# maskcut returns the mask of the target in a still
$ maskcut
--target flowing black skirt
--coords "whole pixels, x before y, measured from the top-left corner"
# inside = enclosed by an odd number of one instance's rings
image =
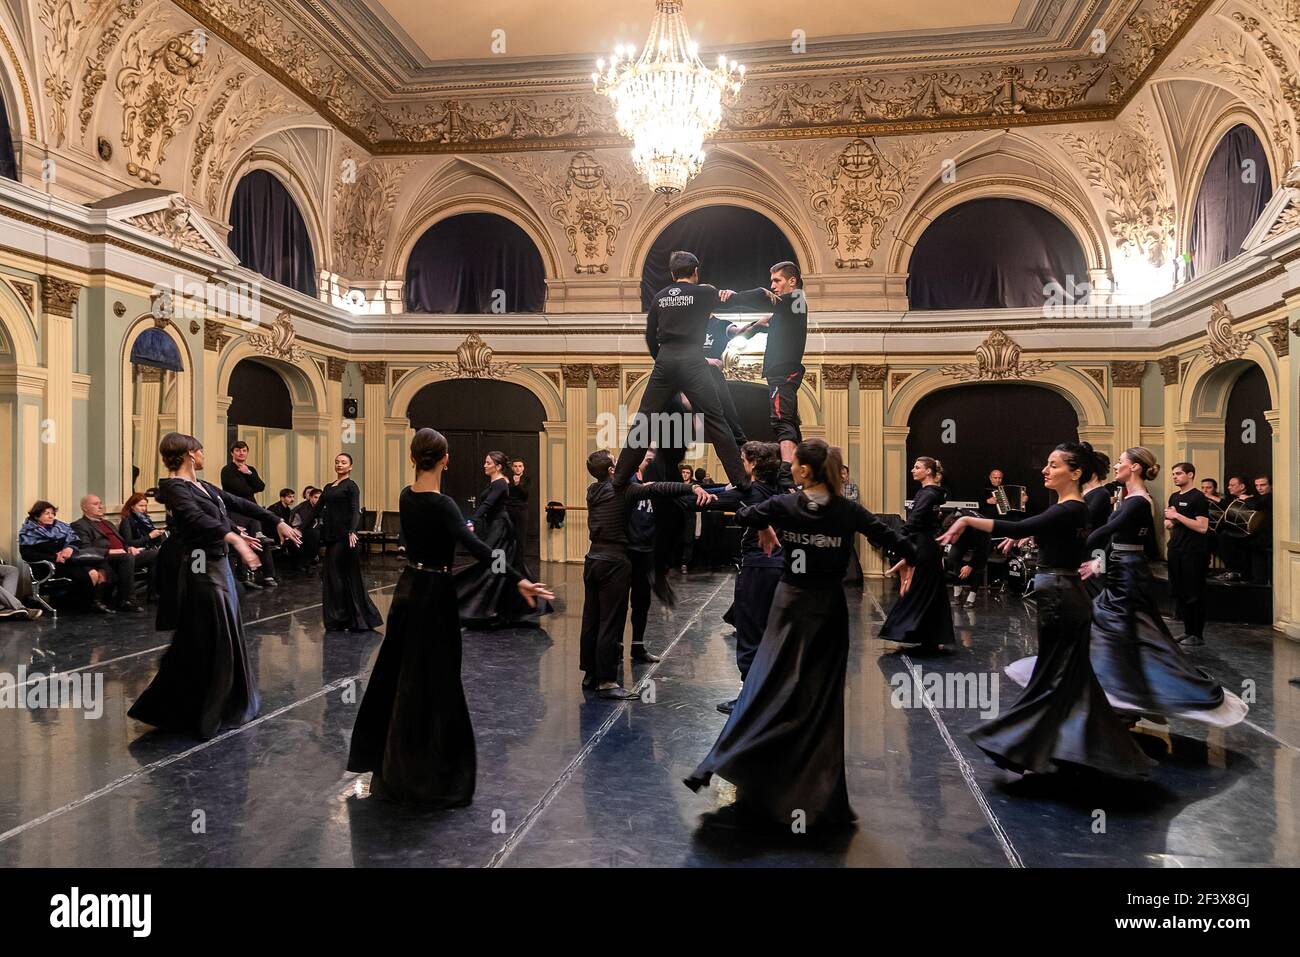
[[[240,725],[254,718],[260,709],[260,700],[243,633],[236,587],[227,557],[208,554],[202,560],[173,565],[177,627],[169,647],[160,662],[158,673],[127,713],[132,718],[161,729],[191,735],[203,741],[214,737],[224,725]]]
[[[1142,752],[1108,702],[1089,662],[1091,608],[1079,577],[1041,571],[1035,576],[1033,593],[1037,609],[1039,652],[1030,681],[1014,705],[969,733],[973,740],[997,765],[1018,772],[1046,772],[1061,764],[1086,766],[1110,774],[1127,777],[1142,776],[1154,763]]]
[[[364,587],[360,562],[360,545],[353,549],[345,540],[327,542],[321,573],[323,597],[322,606],[324,624],[326,631],[366,631],[375,629],[382,624],[383,619]]]
[[[1147,559],[1141,552],[1115,551],[1108,560],[1104,591],[1094,600],[1091,633],[1091,663],[1099,681],[1112,701],[1120,701],[1137,711],[1165,714],[1220,708],[1224,701],[1224,689],[1208,674],[1194,666],[1174,640],[1159,613],[1153,593],[1152,577]]]
[[[878,638],[903,643],[916,643],[928,648],[934,648],[940,645],[952,646],[955,642],[941,549],[933,539],[913,536],[913,542],[917,550],[917,562],[909,590],[891,607]]]
[[[503,515],[485,529],[478,529],[479,537],[500,557],[488,562],[479,562],[456,573],[454,579],[461,624],[468,628],[479,629],[510,626],[540,627],[540,617],[553,611],[551,603],[541,598],[536,599],[536,606],[530,606],[502,571],[506,568],[520,568],[528,579],[535,581],[516,545],[513,527],[507,517]]]
[[[844,692],[849,644],[847,610],[843,588],[806,589],[783,582],[777,586],[765,632],[734,709],[712,749],[685,783],[694,791],[708,784],[714,773],[736,785],[738,807],[789,828],[801,811],[807,825],[848,823],[856,818],[848,802],[844,757]]]
[[[406,568],[398,579],[386,632],[357,714],[347,767],[350,772],[373,771],[371,793],[405,803],[439,807],[463,806],[471,803],[476,780],[476,752],[472,726],[461,682],[462,648],[454,585],[449,574]]]

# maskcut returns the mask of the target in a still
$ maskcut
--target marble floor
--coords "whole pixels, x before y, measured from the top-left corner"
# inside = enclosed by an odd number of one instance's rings
[[[723,781],[695,795],[680,782],[708,750],[725,720],[714,706],[738,690],[730,628],[721,621],[735,580],[727,573],[694,573],[678,581],[678,607],[652,609],[648,644],[665,658],[657,665],[625,665],[644,690],[642,700],[622,704],[591,697],[578,686],[581,566],[549,565],[542,570],[562,601],[543,629],[465,634],[463,674],[478,744],[478,786],[472,807],[433,813],[402,810],[368,797],[364,780],[343,769],[358,700],[382,636],[322,632],[317,580],[291,576],[281,588],[247,595],[243,612],[265,705],[256,721],[203,743],[152,732],[125,713],[150,679],[166,644],[147,614],[101,618],[65,614],[56,622],[0,623],[0,673],[32,685],[47,679],[26,669],[41,667],[103,683],[99,710],[0,707],[0,866],[617,866],[1160,867],[1300,864],[1300,688],[1287,682],[1300,673],[1300,645],[1259,626],[1211,625],[1206,647],[1191,652],[1199,664],[1253,703],[1247,722],[1224,731],[1180,721],[1140,729],[1142,745],[1159,762],[1150,782],[1126,785],[1017,778],[990,765],[964,734],[986,710],[1013,702],[1019,690],[999,673],[1005,663],[1033,651],[1032,610],[1016,599],[982,595],[976,608],[955,611],[961,651],[941,658],[913,659],[874,638],[893,593],[880,582],[849,592],[854,623],[846,704],[848,783],[859,826],[834,835],[758,832],[729,827],[718,810],[733,798]],[[374,600],[386,612],[399,566],[377,556],[364,567]],[[912,690],[928,681],[946,691],[928,703]]]

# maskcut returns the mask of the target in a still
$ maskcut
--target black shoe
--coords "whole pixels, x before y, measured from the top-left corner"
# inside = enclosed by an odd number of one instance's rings
[[[632,650],[631,657],[634,662],[645,663],[656,663],[662,661],[662,657],[649,652],[642,646],[639,647],[634,645]]]
[[[262,590],[263,586],[251,578],[246,578],[243,583],[245,587],[254,590]]]
[[[1204,637],[1184,634],[1175,640],[1183,647],[1200,647],[1205,645]]]
[[[121,612],[137,613],[143,611],[141,607],[132,602],[128,601],[117,605],[115,610]]]
[[[584,677],[581,688],[589,690],[595,687],[597,683],[594,677]]]
[[[615,700],[630,700],[639,699],[639,694],[621,687],[601,689],[597,691],[597,696],[601,698]]]
[[[724,714],[730,715],[733,711],[737,701],[737,699],[731,699],[733,700],[719,703],[715,709]]]
[[[92,609],[98,614],[116,614],[115,610],[109,607],[99,600],[92,603]]]
[[[272,577],[266,577],[261,580],[260,583],[262,587],[278,587],[278,583],[276,579]]]

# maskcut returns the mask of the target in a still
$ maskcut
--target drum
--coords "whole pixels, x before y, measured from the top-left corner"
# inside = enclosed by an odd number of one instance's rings
[[[1262,526],[1265,520],[1265,515],[1255,509],[1250,501],[1235,500],[1225,509],[1215,529],[1217,534],[1233,538],[1245,538],[1255,534]]]

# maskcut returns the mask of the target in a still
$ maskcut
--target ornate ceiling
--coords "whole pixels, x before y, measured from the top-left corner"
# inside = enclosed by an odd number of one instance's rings
[[[1033,124],[1111,120],[1212,0],[928,0],[908,5],[892,0],[838,0],[802,6],[779,0],[686,0],[687,19],[709,53],[724,50],[749,65],[749,79],[726,115],[717,142],[1003,128]],[[181,8],[282,81],[345,134],[372,153],[493,152],[527,149],[585,149],[620,145],[606,101],[591,91],[592,60],[619,41],[642,43],[653,8],[652,0],[554,0],[544,3],[503,0],[431,4],[426,0],[172,0]]]

